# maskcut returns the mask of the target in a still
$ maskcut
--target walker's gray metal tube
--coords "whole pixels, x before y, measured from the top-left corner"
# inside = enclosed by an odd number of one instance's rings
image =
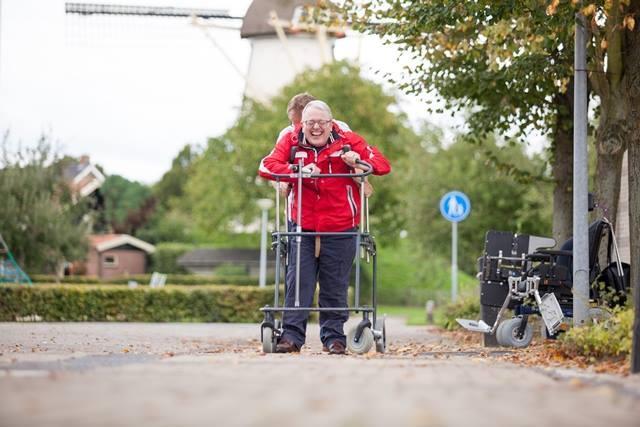
[[[280,185],[280,178],[276,179],[276,217],[276,232],[280,232],[280,193],[279,189]]]
[[[264,288],[266,285],[266,275],[267,253],[267,233],[268,211],[267,209],[262,209],[261,216],[261,236],[260,255],[259,278],[259,287]]]
[[[361,245],[361,235],[359,232],[356,238],[356,254],[355,258],[356,262],[355,267],[356,268],[355,275],[354,305],[356,308],[359,307],[360,285],[360,257],[358,251]]]
[[[577,13],[575,26],[574,87],[574,161],[573,184],[573,312],[574,326],[585,325],[588,315],[589,293],[588,226],[588,194],[587,119],[587,84],[586,61],[586,21],[584,15]]]
[[[277,238],[276,251],[275,279],[275,281],[274,307],[278,308],[279,302],[279,290],[280,276],[281,254],[281,240],[279,233],[276,233]]]
[[[301,250],[301,244],[302,236],[298,235],[296,238],[297,251],[296,256],[296,272],[295,295],[295,307],[300,307],[300,272]],[[302,232],[301,222],[302,223],[301,217],[302,209],[302,169],[304,165],[303,159],[301,158],[298,163],[298,186],[297,188],[298,192],[297,196],[298,200],[297,222],[296,229],[298,233]]]
[[[373,313],[373,322],[374,328],[376,327],[377,313],[377,256],[375,251],[373,255],[372,268],[372,306],[374,310]]]

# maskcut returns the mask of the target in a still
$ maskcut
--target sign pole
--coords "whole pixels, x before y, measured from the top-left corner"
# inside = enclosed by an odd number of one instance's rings
[[[451,265],[451,301],[455,303],[457,299],[458,289],[458,281],[457,250],[458,242],[457,223],[467,218],[471,209],[471,203],[467,195],[458,191],[451,191],[443,196],[440,201],[440,212],[445,219],[451,222],[452,226]]]
[[[452,261],[451,266],[451,281],[452,285],[451,290],[451,296],[452,302],[456,303],[457,297],[457,239],[458,241],[457,232],[457,222],[451,222],[452,226],[452,253],[451,257]]]

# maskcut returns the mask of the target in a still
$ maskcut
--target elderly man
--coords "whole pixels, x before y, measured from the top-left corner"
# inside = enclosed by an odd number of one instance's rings
[[[303,159],[305,170],[313,174],[346,174],[354,171],[360,158],[372,166],[374,175],[382,175],[389,173],[391,169],[386,158],[356,133],[342,130],[334,121],[329,106],[322,101],[316,100],[308,103],[303,111],[301,124],[281,137],[270,154],[261,161],[259,173],[262,177],[273,180],[273,174],[288,174],[292,171],[291,154],[293,146]],[[302,307],[311,307],[316,284],[320,283],[319,307],[347,307],[347,292],[351,268],[356,252],[356,238],[350,235],[321,236],[318,249],[315,236],[303,236],[300,245],[300,303]],[[301,224],[295,224],[297,229],[307,232],[356,232],[360,219],[360,199],[357,195],[360,187],[349,177],[324,178],[304,178],[302,185],[302,206],[298,206],[298,200],[294,196],[291,217],[295,222],[300,209]],[[320,312],[320,337],[324,347],[332,354],[345,354],[346,342],[343,326],[348,318],[348,311]],[[285,312],[283,319],[283,334],[276,348],[277,353],[299,352],[305,341],[308,312],[304,311]],[[289,268],[287,272],[285,306],[294,307],[296,268]],[[289,244],[289,259],[296,260],[298,244]],[[297,179],[290,179],[293,185],[293,194],[297,194]]]

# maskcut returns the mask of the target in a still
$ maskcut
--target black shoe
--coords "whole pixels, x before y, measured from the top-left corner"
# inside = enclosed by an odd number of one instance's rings
[[[276,346],[276,353],[296,353],[300,352],[300,348],[294,343],[285,338],[282,338]]]
[[[344,355],[346,352],[345,345],[340,341],[336,340],[331,343],[328,348],[329,354],[338,355]]]

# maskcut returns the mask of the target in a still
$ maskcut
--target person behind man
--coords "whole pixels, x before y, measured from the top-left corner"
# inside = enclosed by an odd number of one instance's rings
[[[329,106],[322,101],[315,100],[308,103],[302,112],[301,123],[281,138],[271,152],[260,163],[259,176],[273,180],[272,174],[290,174],[292,169],[290,154],[293,146],[300,153],[306,170],[312,173],[335,174],[351,173],[356,167],[356,160],[361,159],[372,165],[374,175],[386,175],[391,169],[388,160],[358,134],[344,131],[335,123]],[[320,285],[319,307],[347,307],[347,292],[351,268],[357,250],[355,236],[346,235],[334,236],[322,236],[317,247],[315,236],[302,236],[300,247],[300,307],[311,307],[317,281]],[[301,208],[301,224],[294,224],[297,230],[308,232],[355,232],[360,221],[360,200],[357,183],[350,177],[330,178],[304,178],[302,186],[302,206],[298,206],[298,200],[294,196],[291,218],[295,221]],[[345,354],[346,342],[343,327],[349,316],[347,311],[320,312],[320,339],[330,354]],[[280,353],[299,352],[305,341],[308,311],[290,311],[283,314],[283,333],[275,351]],[[294,307],[296,275],[296,267],[291,265],[286,275],[285,307]],[[298,245],[292,240],[289,245],[289,259],[296,260]],[[287,179],[293,186],[293,194],[297,194],[297,179]]]

